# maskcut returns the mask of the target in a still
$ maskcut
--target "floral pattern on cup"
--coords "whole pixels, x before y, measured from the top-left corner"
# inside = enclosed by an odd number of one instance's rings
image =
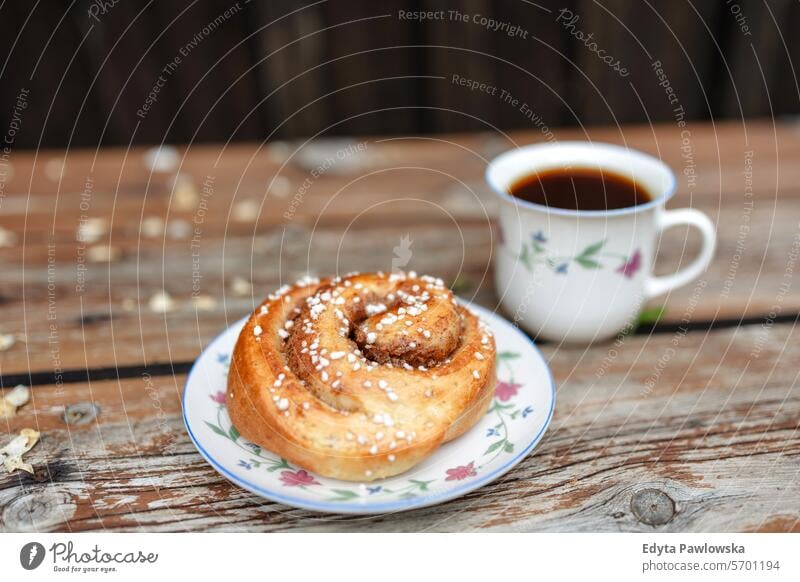
[[[641,267],[641,253],[638,248],[625,263],[619,267],[616,271],[631,279]]]
[[[522,243],[518,259],[530,272],[539,265],[543,265],[549,268],[556,274],[564,275],[569,273],[571,266],[587,270],[601,269],[615,266],[615,271],[628,278],[632,278],[642,267],[642,255],[640,249],[636,249],[630,256],[605,251],[606,239],[588,245],[578,254],[570,256],[558,256],[548,250],[548,238],[541,229],[530,235],[529,241]]]

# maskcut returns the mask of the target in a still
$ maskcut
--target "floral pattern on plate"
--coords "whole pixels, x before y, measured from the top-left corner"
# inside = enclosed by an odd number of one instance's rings
[[[544,359],[528,338],[504,319],[479,307],[471,306],[494,330],[498,348],[498,380],[494,397],[485,417],[463,436],[439,448],[432,456],[402,475],[369,483],[353,483],[317,476],[244,439],[230,421],[225,406],[225,391],[231,351],[244,320],[231,327],[211,343],[198,360],[188,378],[184,393],[184,418],[191,437],[198,449],[214,468],[235,483],[266,498],[289,505],[320,511],[344,513],[375,513],[405,510],[430,505],[460,496],[499,477],[524,458],[540,439],[549,422],[554,402],[554,391],[551,376]]]

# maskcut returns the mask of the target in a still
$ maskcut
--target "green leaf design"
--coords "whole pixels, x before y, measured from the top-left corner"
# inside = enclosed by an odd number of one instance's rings
[[[235,426],[231,425],[229,429],[229,435],[231,440],[235,442],[237,441],[240,435],[239,431],[237,430]]]
[[[292,470],[291,466],[285,459],[281,458],[280,460],[273,460],[271,466],[267,468],[267,471],[272,472],[282,469]]]
[[[518,352],[506,351],[502,351],[497,354],[497,358],[502,360],[506,360],[515,359],[520,357],[520,354]]]
[[[434,482],[434,480],[430,480],[426,481],[421,480],[409,479],[409,483],[413,484],[421,491],[427,491],[430,483]]]
[[[506,440],[504,447],[504,451],[507,453],[512,453],[514,449],[514,445],[511,443],[507,441]]]
[[[331,501],[344,501],[360,497],[359,494],[354,491],[345,489],[331,489],[337,495],[329,499]]]
[[[228,438],[229,436],[227,433],[218,426],[207,421],[204,421],[206,425],[210,428],[217,434],[225,437]]]
[[[533,269],[530,261],[530,257],[527,245],[523,245],[520,254],[520,260],[525,266],[529,271]]]
[[[487,413],[497,412],[501,412],[508,409],[515,407],[513,404],[502,404],[499,400],[495,400],[494,404],[488,409]]]
[[[580,254],[577,258],[585,258],[595,254],[599,252],[605,244],[605,239],[600,241],[592,244],[586,247]]]
[[[506,439],[502,439],[491,444],[485,452],[484,455],[487,455],[497,450],[506,443]]]
[[[575,261],[579,264],[584,268],[589,269],[597,269],[601,267],[600,263],[592,259],[583,257],[583,256],[575,257]]]

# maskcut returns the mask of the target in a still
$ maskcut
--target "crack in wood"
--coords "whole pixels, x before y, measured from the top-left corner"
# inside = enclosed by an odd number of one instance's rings
[[[68,369],[57,372],[51,371],[32,371],[23,373],[0,375],[0,388],[22,384],[33,387],[60,384],[84,383],[93,381],[116,380],[149,376],[173,376],[189,373],[195,361],[177,361],[177,362],[142,365],[113,366],[78,369]],[[772,318],[768,316],[709,320],[685,323],[660,323],[640,325],[632,334],[638,336],[661,335],[679,332],[686,333],[763,325],[769,321],[771,326],[783,324],[797,324],[800,319],[800,313],[794,314],[782,314]],[[548,345],[547,341],[535,340],[540,345]]]

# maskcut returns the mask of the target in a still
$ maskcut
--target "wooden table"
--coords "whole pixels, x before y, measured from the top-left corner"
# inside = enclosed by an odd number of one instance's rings
[[[147,531],[414,531],[418,530],[611,531],[800,531],[800,349],[796,327],[800,304],[795,272],[800,265],[800,125],[759,122],[746,124],[669,126],[590,130],[591,139],[623,143],[659,155],[679,172],[679,192],[669,207],[691,206],[707,212],[719,226],[719,252],[704,278],[654,304],[666,306],[662,320],[620,340],[583,349],[552,344],[542,346],[558,385],[553,424],[535,452],[501,480],[451,503],[397,515],[360,518],[322,516],[270,503],[230,484],[203,461],[189,440],[181,419],[179,402],[186,371],[209,340],[277,286],[305,274],[389,269],[402,235],[413,240],[409,268],[442,276],[464,297],[495,309],[490,267],[490,227],[496,204],[481,178],[487,160],[505,149],[542,139],[536,132],[504,134],[179,147],[180,178],[169,172],[150,174],[143,149],[11,154],[0,193],[1,331],[17,339],[0,357],[3,387],[32,383],[34,399],[2,427],[4,440],[25,426],[40,429],[43,440],[28,454],[36,473],[0,474],[0,529],[14,531],[142,530]],[[694,234],[676,230],[663,237],[656,271],[667,272],[692,259],[700,243]],[[559,140],[588,137],[582,132],[558,131]],[[173,305],[157,296],[165,289]]]

